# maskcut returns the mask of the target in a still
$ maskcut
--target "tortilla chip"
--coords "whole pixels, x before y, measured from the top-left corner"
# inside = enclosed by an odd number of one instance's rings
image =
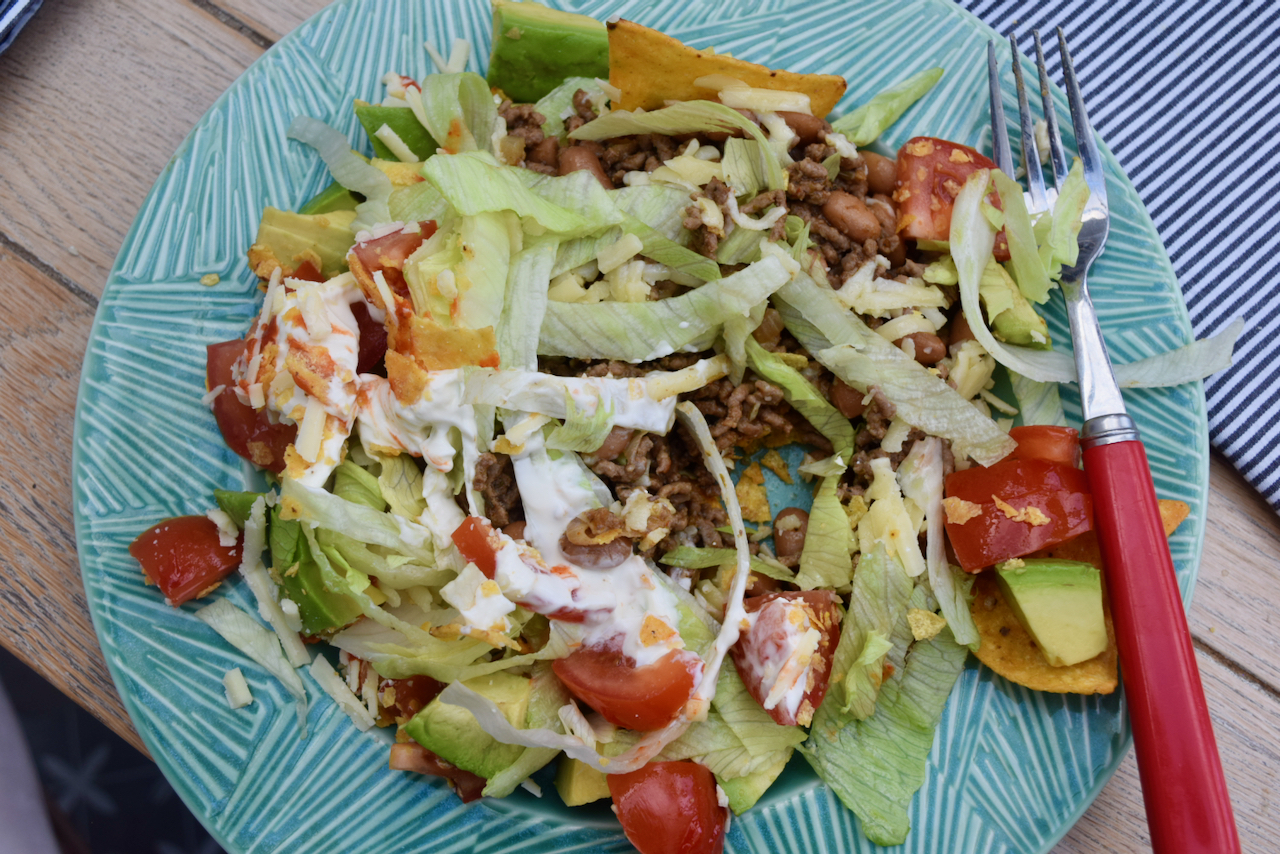
[[[974,654],[984,664],[1010,681],[1032,689],[1055,693],[1111,694],[1118,685],[1118,656],[1110,613],[1104,598],[1104,611],[1109,641],[1107,650],[1093,659],[1064,667],[1055,667],[1048,664],[1039,648],[1019,620],[1002,595],[993,572],[979,574],[975,580],[972,613],[982,642]]]
[[[715,99],[715,91],[696,87],[693,81],[700,77],[719,74],[736,78],[755,88],[801,92],[809,96],[813,115],[822,118],[828,114],[844,93],[847,84],[840,75],[802,74],[781,70],[773,70],[761,65],[692,48],[663,33],[626,20],[609,22],[609,82],[622,91],[621,102],[614,107],[627,110],[662,108],[667,100]]]
[[[390,347],[413,357],[422,368],[429,371],[446,370],[475,365],[494,368],[499,367],[499,356],[496,350],[496,336],[493,328],[471,329],[463,327],[442,327],[429,317],[413,314],[402,322],[389,342]]]
[[[759,462],[763,467],[768,469],[778,476],[780,480],[789,485],[793,484],[793,479],[786,463],[776,449],[771,449],[763,455]]]
[[[735,491],[741,508],[744,520],[759,523],[766,523],[773,520],[764,483],[763,473],[759,464],[754,462],[744,470],[737,483]]]
[[[1170,537],[1177,528],[1188,516],[1190,508],[1187,503],[1175,500],[1159,499],[1158,505],[1166,537]]]
[[[1013,682],[1033,689],[1056,693],[1106,694],[1114,691],[1118,681],[1117,671],[1118,655],[1110,612],[1104,596],[1104,612],[1109,640],[1108,649],[1094,659],[1065,667],[1050,666],[1038,647],[1005,600],[993,572],[983,572],[975,578],[972,614],[982,640],[975,656],[995,672]],[[1102,569],[1102,557],[1096,534],[1090,531],[1063,543],[1032,553],[1030,558],[1051,558],[1084,562]],[[1161,499],[1159,503],[1165,533],[1168,537],[1189,514],[1189,507],[1185,502]]]

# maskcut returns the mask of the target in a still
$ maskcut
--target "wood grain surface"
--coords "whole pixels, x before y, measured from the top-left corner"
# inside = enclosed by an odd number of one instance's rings
[[[11,50],[0,56],[0,463],[0,643],[142,750],[106,670],[86,608],[73,537],[70,462],[74,405],[80,367],[96,304],[116,252],[145,195],[188,130],[215,99],[261,52],[324,5],[320,0],[228,0],[216,5],[203,0],[64,0],[47,4]],[[1275,802],[1280,760],[1280,520],[1216,454],[1211,462],[1207,537],[1190,622],[1246,851],[1274,851],[1280,828]],[[1134,852],[1150,850],[1135,763],[1130,756],[1096,802],[1057,847],[1060,852]]]

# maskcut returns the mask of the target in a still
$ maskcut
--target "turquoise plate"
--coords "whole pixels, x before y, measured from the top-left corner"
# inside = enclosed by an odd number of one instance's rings
[[[222,444],[212,416],[201,404],[206,344],[240,336],[256,312],[256,284],[244,260],[264,205],[294,210],[329,181],[318,156],[284,136],[290,118],[301,113],[325,120],[365,145],[350,107],[352,99],[381,100],[380,77],[391,69],[420,78],[430,70],[424,40],[445,52],[457,36],[475,45],[468,68],[481,72],[491,38],[488,3],[472,0],[461,8],[447,0],[341,0],[304,24],[265,54],[214,104],[173,157],[140,211],[107,282],[85,357],[75,427],[73,468],[77,541],[87,598],[107,662],[137,730],[184,801],[230,853],[628,850],[628,845],[606,808],[567,810],[548,786],[540,800],[527,793],[466,806],[434,780],[388,771],[386,736],[360,733],[305,674],[312,701],[306,738],[300,738],[291,701],[280,685],[191,616],[194,606],[170,609],[143,578],[125,549],[135,535],[165,516],[205,512],[215,488],[242,488],[256,476]],[[916,852],[1038,852],[1048,850],[1083,812],[1115,769],[1130,744],[1122,694],[1089,698],[1024,691],[971,661],[948,701],[922,788],[911,806],[912,832],[902,850]],[[850,81],[840,113],[908,74],[936,64],[948,69],[942,83],[885,135],[891,149],[918,132],[988,146],[984,47],[995,32],[943,0],[875,0],[852,14],[845,0],[761,0],[732,15],[713,2],[561,2],[600,19],[618,13],[693,43],[792,70],[841,73]],[[1113,222],[1108,249],[1091,274],[1112,355],[1123,363],[1190,341],[1190,325],[1165,251],[1130,183],[1107,155]],[[1191,519],[1171,540],[1184,594],[1193,583],[1204,527],[1208,453],[1203,391],[1200,384],[1125,394],[1145,436],[1159,494],[1191,504]],[[730,824],[728,851],[872,851],[853,817],[798,760],[755,808]],[[256,702],[232,712],[220,679],[232,666],[245,671]],[[1059,302],[1049,324],[1057,342],[1070,340]],[[217,593],[248,606],[248,592],[232,582]],[[1078,400],[1065,389],[1069,417],[1079,419]],[[1005,112],[1017,116],[1011,89],[1005,89]],[[198,284],[210,272],[222,279],[215,287]]]

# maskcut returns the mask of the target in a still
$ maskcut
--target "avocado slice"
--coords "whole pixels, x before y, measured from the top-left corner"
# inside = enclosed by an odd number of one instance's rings
[[[496,0],[494,7],[492,48],[487,79],[490,86],[499,89],[517,103],[535,103],[571,76],[609,78],[608,32],[604,24],[588,16],[553,10],[536,3]]]
[[[1016,283],[1006,270],[993,259],[984,270],[979,286],[980,295],[990,319],[993,333],[1000,340],[1039,349],[1050,349],[1051,342],[1046,323],[1022,294]]]
[[[484,731],[469,710],[462,707],[443,703],[437,698],[419,712],[405,727],[408,734],[421,745],[453,765],[488,779],[514,763],[526,749],[522,746],[503,744]],[[463,681],[463,685],[494,702],[514,727],[524,727],[532,690],[530,679],[502,672]]]
[[[214,490],[214,498],[221,509],[228,514],[239,528],[243,529],[250,516],[253,504],[263,493],[222,490]]]
[[[728,799],[729,806],[735,815],[739,815],[754,805],[773,783],[785,768],[793,752],[793,748],[777,751],[774,761],[756,771],[744,776],[728,780],[717,778],[718,783]]]
[[[375,157],[387,160],[398,160],[397,156],[375,134],[385,123],[420,160],[425,160],[435,152],[438,146],[426,129],[418,120],[411,109],[403,107],[374,105],[361,101],[356,101],[355,114],[371,140]]]
[[[286,597],[297,603],[304,634],[311,636],[323,636],[349,625],[362,615],[362,609],[354,598],[344,593],[331,590],[325,585],[319,566],[312,556],[299,521],[280,519],[280,507],[272,508],[268,538],[272,561],[272,573]]]
[[[996,567],[997,581],[1006,600],[1052,666],[1067,666],[1091,659],[1105,651],[1109,643],[1102,604],[1101,570],[1087,563],[1053,559],[1027,559],[1010,561]]]
[[[299,209],[299,214],[310,215],[330,213],[336,211],[354,211],[357,206],[364,198],[353,193],[336,182],[333,182]]]
[[[351,224],[355,217],[355,211],[333,211],[323,214],[307,215],[266,207],[250,254],[250,266],[257,270],[261,261],[271,259],[285,270],[286,275],[292,273],[304,260],[312,260],[327,279],[347,270],[346,255],[356,240]]]
[[[611,797],[606,774],[591,766],[576,759],[566,756],[561,758],[555,779],[556,788],[566,806],[578,806]]]

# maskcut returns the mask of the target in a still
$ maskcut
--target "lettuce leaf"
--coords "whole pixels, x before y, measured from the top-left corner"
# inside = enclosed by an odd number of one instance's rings
[[[501,369],[533,371],[537,368],[538,331],[548,303],[547,295],[553,266],[557,258],[558,245],[556,241],[544,240],[526,246],[512,257],[508,271],[505,298],[501,317],[495,330]]]
[[[564,137],[565,133],[565,119],[576,114],[573,103],[573,97],[578,90],[584,90],[594,103],[601,101],[606,97],[602,88],[594,78],[582,77],[568,77],[559,85],[536,102],[535,108],[545,119],[541,127],[546,136]]]
[[[776,355],[766,350],[751,337],[745,342],[748,361],[753,371],[765,379],[781,387],[787,402],[807,419],[809,423],[832,443],[834,454],[839,456],[846,464],[853,459],[854,432],[851,422],[823,397],[807,378]]]
[[[344,500],[371,508],[379,512],[386,511],[388,504],[382,494],[378,478],[356,464],[348,458],[336,467],[333,494]]]
[[[844,309],[832,291],[824,289],[802,274],[780,289],[774,301],[788,328],[815,358],[848,384],[865,392],[872,384],[880,388],[897,409],[897,416],[927,433],[951,439],[958,455],[967,455],[986,466],[1004,457],[1015,444],[992,420],[984,416],[943,381],[865,325],[857,316]]]
[[[935,730],[952,687],[964,667],[968,649],[956,643],[946,627],[934,640],[914,643],[907,658],[899,690],[883,698],[870,718],[843,727],[834,709],[834,699],[830,693],[816,715],[809,740],[800,750],[819,776],[858,817],[868,838],[877,845],[901,845],[910,830],[908,808],[914,795],[924,781],[928,756],[932,748]]]
[[[458,212],[468,217],[487,212],[511,210],[523,217],[529,217],[548,231],[577,236],[592,231],[595,227],[579,214],[552,203],[530,189],[512,167],[500,166],[488,152],[479,151],[446,156],[436,155],[426,161],[421,168],[422,174]]]
[[[873,714],[883,679],[883,669],[879,660],[884,651],[873,657],[866,650],[879,647],[893,636],[900,623],[904,623],[913,585],[899,561],[890,556],[878,542],[870,551],[863,552],[853,576],[852,593],[832,671],[834,675],[843,675],[843,682],[829,693],[840,695],[838,702],[839,717],[845,721],[865,719]],[[823,706],[833,703],[830,694]],[[814,729],[816,733],[818,720],[815,716]]]
[[[454,269],[459,294],[455,322],[474,330],[498,325],[504,302],[512,249],[509,214],[494,211],[464,217],[460,227],[460,243],[461,259]]]
[[[1007,237],[1014,277],[1022,294],[1030,301],[1041,304],[1047,302],[1051,285],[1047,270],[1039,254],[1033,228],[1021,187],[1011,178],[998,170],[994,170],[991,174],[1003,206],[1005,232]]]
[[[299,726],[304,735],[306,731],[307,696],[304,684],[294,668],[286,659],[277,636],[256,622],[250,615],[223,598],[199,609],[194,615],[212,628],[230,644],[260,665],[270,674],[278,679],[296,702]]]
[[[343,134],[324,123],[308,116],[297,116],[290,125],[286,135],[314,148],[328,167],[335,181],[347,189],[365,196],[365,201],[356,206],[357,216],[351,226],[357,232],[392,220],[388,203],[392,190],[392,185],[387,175],[354,153],[349,142]]]
[[[549,663],[541,661],[534,666],[531,682],[531,694],[526,715],[526,728],[548,728],[554,730],[558,727],[563,731],[563,726],[558,714],[559,709],[570,701],[570,695],[553,672]],[[534,747],[525,749],[515,762],[488,780],[482,794],[487,797],[506,797],[531,775],[549,763],[561,752],[556,748]]]
[[[795,584],[803,590],[819,588],[841,589],[849,585],[853,572],[851,534],[848,517],[836,494],[840,475],[825,477],[815,493]]]
[[[418,120],[430,133],[443,153],[452,154],[478,150],[489,151],[498,125],[497,109],[487,83],[480,75],[471,72],[432,74],[423,80],[420,94],[411,87],[406,89],[406,99]]]
[[[1009,376],[1018,405],[1022,424],[1027,425],[1041,424],[1045,425],[1068,426],[1066,417],[1061,402],[1057,383],[1041,383],[1010,371]]]
[[[707,131],[732,133],[737,130],[745,131],[766,152],[771,151],[768,140],[759,126],[731,108],[718,103],[700,100],[680,102],[651,112],[617,110],[606,114],[572,132],[570,138],[584,140],[598,140],[637,134],[657,133],[669,135]],[[786,189],[786,179],[777,156],[763,156],[762,161],[766,189]]]
[[[864,146],[876,139],[889,127],[896,122],[907,109],[929,91],[945,73],[943,68],[932,68],[920,72],[882,91],[852,112],[832,122],[833,131],[844,134],[855,146]]]
[[[789,275],[778,259],[766,258],[738,272],[676,297],[651,302],[582,304],[551,302],[540,333],[539,354],[586,359],[606,358],[634,362],[651,360],[682,350],[694,351],[708,347],[720,326],[731,317],[744,315],[787,282]]]
[[[685,568],[698,569],[714,567],[735,563],[737,558],[735,549],[685,546],[678,546],[658,558],[658,562],[666,565]],[[794,580],[794,573],[784,566],[767,563],[754,555],[750,560],[751,572],[779,580],[790,581]]]

